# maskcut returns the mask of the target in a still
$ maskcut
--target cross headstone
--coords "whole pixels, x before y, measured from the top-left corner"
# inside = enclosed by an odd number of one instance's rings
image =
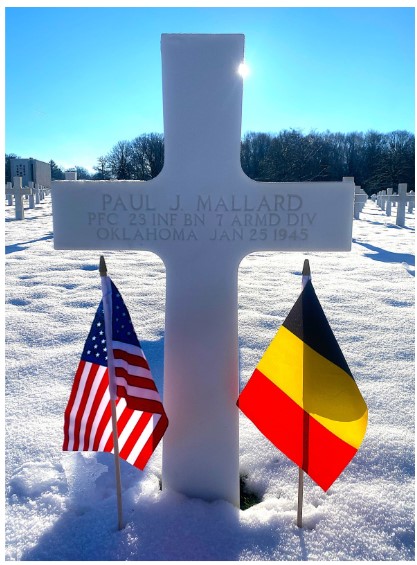
[[[6,185],[6,195],[7,205],[11,206],[13,203],[13,199],[12,184],[11,182],[7,182]]]
[[[34,193],[35,195],[35,205],[40,203],[40,188],[38,183],[35,183]]]
[[[30,181],[28,184],[31,191],[29,194],[29,207],[30,209],[34,209],[35,207],[35,189],[34,182]]]
[[[412,214],[414,209],[415,203],[415,195],[414,191],[410,191],[408,195],[408,213]]]
[[[381,209],[385,211],[386,210],[387,194],[387,190],[382,190],[381,193],[381,203],[380,205]]]
[[[24,209],[23,196],[30,195],[32,191],[31,188],[22,188],[22,179],[19,175],[15,177],[13,177],[13,184],[12,188],[6,188],[6,195],[11,193],[14,197],[15,203],[15,220],[24,220]]]
[[[396,225],[404,227],[405,223],[405,212],[407,197],[407,183],[398,183],[398,187],[397,210]]]
[[[391,210],[392,196],[393,190],[392,188],[388,188],[387,190],[386,205],[386,214],[387,216],[391,216]]]
[[[240,162],[242,78],[237,71],[244,58],[244,35],[177,35],[163,34],[161,43],[162,59],[165,154],[163,171],[149,182],[129,181],[59,181],[52,184],[54,239],[55,249],[133,249],[154,251],[163,259],[166,269],[166,289],[163,399],[169,422],[163,443],[163,487],[208,500],[224,499],[239,506],[239,460],[237,399],[239,391],[238,357],[238,268],[243,256],[256,251],[348,251],[351,247],[354,183],[352,179],[342,182],[263,183],[249,179],[242,171]]]
[[[363,208],[367,200],[368,196],[366,192],[362,189],[361,190],[361,186],[355,186],[354,203],[354,218],[358,220],[360,219],[359,213],[363,210]]]

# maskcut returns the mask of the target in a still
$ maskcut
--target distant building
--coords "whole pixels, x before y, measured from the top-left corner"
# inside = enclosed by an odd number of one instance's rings
[[[75,169],[67,169],[69,170],[65,171],[65,180],[77,180],[77,170]]]
[[[22,186],[28,186],[28,182],[33,182],[48,188],[51,188],[51,168],[50,164],[32,158],[26,159],[17,159],[13,158],[10,160],[11,172],[11,179],[17,176],[22,177]]]

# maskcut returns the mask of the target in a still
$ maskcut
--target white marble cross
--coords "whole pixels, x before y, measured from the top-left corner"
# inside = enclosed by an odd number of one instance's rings
[[[10,207],[13,203],[13,195],[12,184],[11,182],[7,182],[6,185],[6,189],[5,191],[7,203]]]
[[[391,188],[387,188],[386,205],[386,214],[387,216],[391,216],[392,199],[393,189]]]
[[[363,209],[366,202],[367,202],[368,196],[366,192],[362,189],[361,190],[361,186],[355,186],[354,203],[354,218],[358,220],[360,219],[360,213]],[[346,177],[343,178],[346,179]]]
[[[405,217],[407,197],[407,183],[399,183],[398,185],[397,208],[396,225],[404,227],[405,223]]]
[[[18,176],[13,177],[13,186],[6,186],[6,195],[13,195],[15,200],[15,220],[24,220],[24,209],[23,196],[28,196],[32,195],[32,188],[28,187],[22,188],[22,177]],[[9,183],[6,184],[9,185]]]
[[[349,251],[351,246],[354,183],[351,179],[345,182],[261,183],[250,179],[242,172],[240,160],[242,81],[237,69],[244,58],[244,35],[192,35],[162,35],[162,59],[165,155],[163,171],[149,182],[129,181],[62,181],[53,183],[52,194],[55,249],[132,249],[153,251],[163,259],[166,269],[166,304],[163,399],[169,422],[163,445],[163,487],[208,500],[224,499],[239,506],[239,460],[237,399],[239,391],[238,358],[238,266],[244,256],[254,251]]]
[[[408,194],[408,210],[407,208],[408,213],[413,213],[413,211],[415,203],[415,195],[414,191],[410,191]]]

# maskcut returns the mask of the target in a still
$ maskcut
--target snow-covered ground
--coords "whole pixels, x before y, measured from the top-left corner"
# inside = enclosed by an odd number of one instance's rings
[[[6,318],[5,442],[6,560],[233,560],[414,560],[414,319],[414,215],[406,214],[406,228],[398,228],[369,200],[359,221],[354,221],[352,251],[348,253],[309,253],[314,287],[369,409],[369,422],[365,439],[356,457],[326,494],[306,476],[304,498],[304,529],[296,527],[298,469],[274,448],[242,413],[240,417],[240,466],[249,486],[263,501],[242,512],[225,502],[208,503],[158,489],[161,472],[161,445],[143,473],[122,461],[123,498],[126,527],[118,532],[112,454],[62,453],[63,415],[82,348],[101,295],[98,267],[99,252],[54,251],[50,196],[34,210],[26,210],[26,220],[15,222],[13,208],[6,206],[5,254]],[[242,261],[239,277],[239,326],[241,386],[245,384],[299,294],[304,253],[256,253]],[[165,274],[163,263],[149,252],[106,252],[108,271],[123,295],[158,384],[162,390],[163,366]]]

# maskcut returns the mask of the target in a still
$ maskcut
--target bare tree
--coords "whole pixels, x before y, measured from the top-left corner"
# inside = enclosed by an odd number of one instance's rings
[[[94,176],[95,179],[100,180],[107,180],[111,178],[111,171],[107,158],[104,156],[102,156],[97,159],[97,165],[92,168],[96,171],[96,172]]]
[[[132,149],[131,142],[125,140],[117,143],[106,157],[112,176],[113,177],[119,180],[123,179],[128,180],[133,178],[133,168],[131,163]]]
[[[150,134],[143,134],[135,138],[132,142],[132,163],[134,178],[144,180],[148,180],[157,176],[162,169],[164,160],[164,140],[162,134],[152,133]]]
[[[407,183],[409,189],[414,188],[414,167],[415,145],[414,135],[406,131],[394,131],[387,135],[386,144],[386,152],[380,174],[383,180],[389,185],[396,185],[399,183]]]
[[[241,165],[244,172],[251,178],[255,180],[262,180],[264,176],[264,171],[266,164],[266,160],[271,146],[272,138],[271,134],[261,133],[249,132],[245,135],[241,145]]]
[[[90,180],[91,178],[91,174],[85,168],[80,166],[76,166],[77,175],[77,179],[80,180]]]

